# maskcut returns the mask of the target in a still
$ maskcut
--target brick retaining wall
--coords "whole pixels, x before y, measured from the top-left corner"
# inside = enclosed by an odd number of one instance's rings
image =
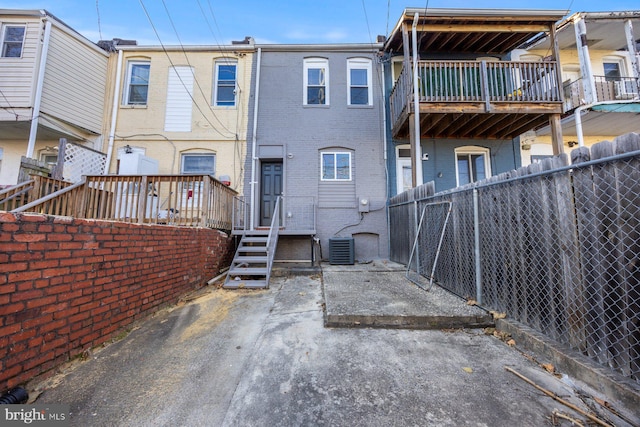
[[[112,338],[116,333],[132,323],[153,313],[164,306],[177,302],[180,296],[203,285],[229,263],[232,255],[232,239],[222,232],[212,229],[132,224],[30,214],[15,214],[0,212],[0,391],[20,384]]]

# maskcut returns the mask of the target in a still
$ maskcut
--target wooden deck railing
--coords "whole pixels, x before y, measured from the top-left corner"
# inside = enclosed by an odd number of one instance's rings
[[[16,209],[28,203],[46,196],[59,190],[68,187],[71,183],[47,177],[37,175],[33,175],[30,180],[21,183],[0,191],[0,210],[9,211]]]
[[[231,230],[233,198],[237,193],[209,175],[102,175],[85,177],[81,183],[73,185],[20,208],[14,210],[14,212],[30,211],[53,215],[65,215],[80,218],[102,219],[138,223],[166,224],[186,226],[197,226],[227,230]]]
[[[471,61],[418,61],[419,103],[503,102],[514,103],[514,111],[518,109],[517,103],[541,103],[558,102],[562,100],[556,72],[557,62]],[[412,71],[403,69],[393,88],[390,99],[392,120],[395,123],[407,106],[408,92],[412,90]]]

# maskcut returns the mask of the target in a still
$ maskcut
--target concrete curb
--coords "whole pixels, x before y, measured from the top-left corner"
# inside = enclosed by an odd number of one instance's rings
[[[382,315],[361,315],[339,314],[325,314],[325,327],[341,327],[354,328],[363,327],[384,328],[421,329],[428,330],[451,329],[478,328],[493,327],[494,323],[491,315],[483,316],[432,316],[426,315],[422,316]]]
[[[620,404],[623,408],[640,408],[640,385],[609,369],[601,366],[585,356],[563,344],[553,342],[538,332],[514,320],[500,319],[495,323],[498,330],[509,333],[517,343],[519,347],[524,348],[549,359],[558,371],[565,373],[569,376],[585,383],[608,398]],[[640,418],[636,421],[640,423]]]

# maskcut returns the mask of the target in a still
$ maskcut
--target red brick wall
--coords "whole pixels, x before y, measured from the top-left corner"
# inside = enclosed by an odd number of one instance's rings
[[[222,232],[208,229],[144,225],[28,214],[15,214],[0,212],[0,391],[22,383],[64,362],[88,349],[104,343],[129,324],[151,314],[164,306],[177,302],[180,296],[203,285],[229,263],[232,252],[232,239]]]

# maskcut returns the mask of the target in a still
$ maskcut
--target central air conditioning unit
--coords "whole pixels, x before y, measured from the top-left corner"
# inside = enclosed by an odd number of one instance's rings
[[[333,265],[354,265],[354,239],[351,237],[348,238],[334,237],[329,239],[329,262]]]

